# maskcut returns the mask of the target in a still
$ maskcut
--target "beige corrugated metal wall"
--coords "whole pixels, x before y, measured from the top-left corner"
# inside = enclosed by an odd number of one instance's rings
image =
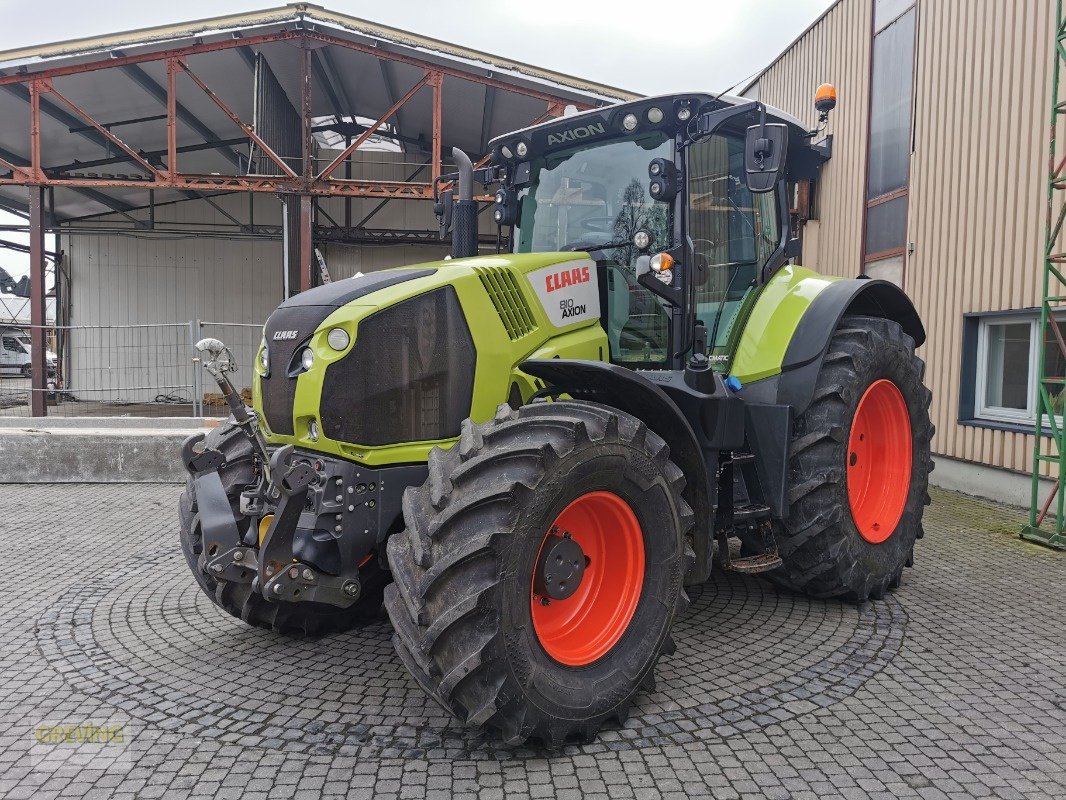
[[[933,393],[934,453],[1024,472],[1030,469],[1033,436],[958,424],[963,313],[1025,308],[1039,305],[1043,228],[1054,0],[919,0],[915,73],[914,147],[911,162],[908,238],[914,248],[906,264],[905,287],[927,326],[928,342],[919,352],[927,363],[926,381]],[[758,79],[760,99],[810,120],[813,89],[824,80],[838,85],[839,101],[828,130],[835,135],[833,158],[825,169],[818,195],[818,217],[805,231],[804,263],[829,274],[852,276],[859,271],[862,232],[872,0],[842,0]]]
[[[826,133],[834,136],[833,157],[822,172],[816,205],[817,219],[810,220],[804,231],[804,262],[833,275],[854,276],[858,271],[858,257],[861,246],[867,122],[871,0],[842,0],[759,78],[759,96],[762,101],[785,110],[813,126],[816,118],[813,102],[814,91],[821,82],[833,83],[838,89],[838,106],[831,115]]]

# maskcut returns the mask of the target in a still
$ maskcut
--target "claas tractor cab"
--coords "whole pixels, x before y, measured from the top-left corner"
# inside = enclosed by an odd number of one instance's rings
[[[924,341],[923,326],[906,294],[887,281],[825,277],[797,264],[789,200],[798,181],[816,179],[832,143],[795,119],[754,100],[683,92],[619,104],[557,119],[494,139],[489,165],[475,170],[461,151],[452,152],[459,170],[435,183],[436,209],[452,241],[452,258],[335,281],[289,298],[268,318],[254,367],[253,408],[246,409],[227,377],[233,361],[222,341],[205,340],[197,346],[234,411],[229,423],[186,442],[182,455],[191,477],[180,506],[182,546],[195,578],[218,606],[248,623],[306,635],[345,630],[387,609],[399,658],[422,688],[465,723],[486,726],[507,742],[589,740],[608,721],[625,719],[636,692],[652,683],[656,661],[674,650],[670,627],[687,606],[686,586],[707,581],[715,568],[759,574],[791,590],[861,602],[897,587],[920,534],[930,461],[929,394],[914,349]],[[475,183],[495,191],[492,213],[500,230],[498,252],[478,256]],[[823,123],[835,97],[824,87],[817,103]]]

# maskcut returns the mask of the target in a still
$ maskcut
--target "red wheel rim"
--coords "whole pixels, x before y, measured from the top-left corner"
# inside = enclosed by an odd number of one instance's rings
[[[847,459],[847,484],[850,509],[857,530],[866,541],[876,544],[887,540],[895,530],[900,520],[908,497],[912,463],[912,433],[907,405],[899,389],[891,380],[879,379],[869,386],[858,404],[849,436]]]
[[[576,591],[566,599],[549,599],[548,603],[531,588],[531,613],[535,632],[546,653],[560,663],[570,666],[586,666],[602,657],[619,641],[631,622],[639,600],[644,580],[645,554],[641,527],[631,507],[617,495],[602,490],[582,495],[570,503],[556,518],[541,544],[541,550],[553,532],[568,533],[581,548],[587,558],[583,577]]]

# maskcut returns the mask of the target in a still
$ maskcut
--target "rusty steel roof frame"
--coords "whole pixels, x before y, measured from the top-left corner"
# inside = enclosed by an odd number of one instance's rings
[[[466,70],[458,66],[447,66],[312,30],[298,29],[190,45],[161,51],[119,56],[102,60],[48,67],[29,73],[0,76],[0,86],[22,84],[29,90],[31,163],[17,164],[0,158],[0,185],[25,185],[97,189],[118,188],[290,193],[320,196],[431,199],[433,183],[343,179],[331,175],[376,130],[408,103],[426,85],[433,91],[433,178],[439,177],[441,160],[442,86],[448,77],[544,101],[548,109],[536,119],[540,121],[560,112],[569,103],[583,111],[592,104],[578,103],[547,91],[514,84]],[[192,55],[280,42],[290,42],[309,52],[312,45],[331,45],[371,55],[375,58],[422,68],[422,77],[327,168],[316,174],[308,163],[299,174],[289,166],[189,67],[186,59]],[[166,90],[167,164],[164,170],[153,166],[110,130],[55,89],[53,78],[161,61],[166,63],[168,78]],[[178,152],[176,130],[180,110],[175,79],[178,71],[184,72],[268,158],[280,167],[284,175],[255,175],[187,174],[176,168]],[[114,177],[56,176],[44,166],[40,140],[41,100],[48,94],[82,119],[102,138],[127,154],[131,162],[147,173],[144,178]],[[301,84],[310,84],[310,74],[301,76]],[[303,125],[309,129],[311,121],[305,114]]]

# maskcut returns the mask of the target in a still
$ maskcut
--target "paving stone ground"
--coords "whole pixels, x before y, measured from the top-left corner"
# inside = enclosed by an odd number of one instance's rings
[[[248,628],[220,612],[196,586],[177,547],[175,485],[3,486],[0,544],[6,557],[0,594],[0,797],[7,798],[443,798],[454,796],[551,798],[826,797],[1021,798],[1066,797],[1066,556],[1018,541],[1021,512],[935,490],[914,565],[892,597],[858,606],[782,594],[759,579],[719,575],[692,593],[693,605],[676,626],[677,653],[659,666],[657,690],[643,694],[626,726],[605,731],[594,744],[553,752],[502,746],[451,721],[415,687],[392,653],[387,622],[323,640],[295,640]]]

